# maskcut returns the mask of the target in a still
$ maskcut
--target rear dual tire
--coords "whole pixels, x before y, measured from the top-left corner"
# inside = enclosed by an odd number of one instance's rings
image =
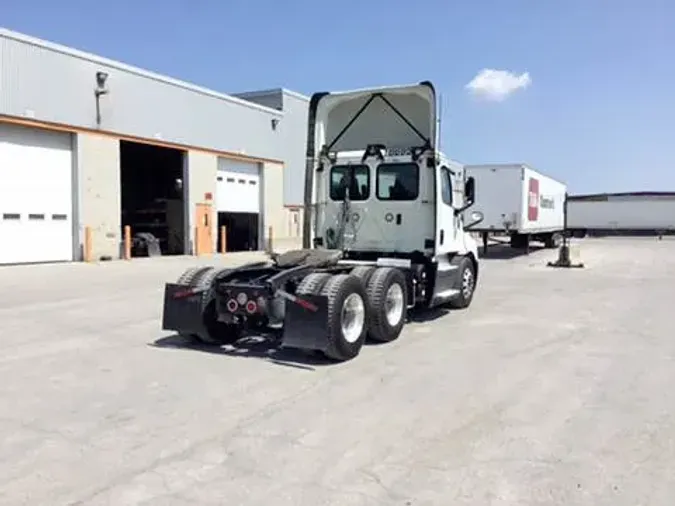
[[[367,266],[359,266],[349,273],[332,276],[327,273],[313,273],[303,279],[296,292],[299,296],[305,294],[326,296],[328,300],[326,335],[328,345],[324,353],[329,358],[341,361],[350,360],[358,355],[366,339],[381,343],[393,341],[399,337],[406,320],[407,312],[407,284],[405,276],[399,269],[388,267],[378,268]]]
[[[361,281],[366,290],[369,314],[367,336],[369,340],[381,343],[394,341],[400,336],[407,317],[407,279],[400,269],[389,267],[358,266],[349,273]]]
[[[314,273],[306,277],[300,284],[296,292],[299,296],[306,295],[321,295],[327,297],[327,309],[326,334],[327,346],[324,353],[328,358],[339,361],[350,360],[358,355],[366,338],[368,315],[367,295],[362,282],[358,277],[347,274],[331,275],[327,273]]]
[[[554,233],[546,236],[544,242],[545,248],[550,249],[554,249],[559,248],[562,243],[563,237],[562,233]]]
[[[219,346],[236,342],[241,336],[241,329],[236,325],[218,321],[215,293],[212,286],[216,277],[228,271],[230,269],[218,269],[214,267],[197,267],[186,270],[180,277],[177,282],[201,290],[200,298],[203,332],[188,334],[180,333],[181,337],[196,340],[206,344]]]
[[[370,340],[381,343],[394,341],[400,336],[407,317],[407,284],[406,277],[400,269],[388,267],[374,269],[368,278],[367,287],[368,301],[370,308],[370,314],[368,336]]]

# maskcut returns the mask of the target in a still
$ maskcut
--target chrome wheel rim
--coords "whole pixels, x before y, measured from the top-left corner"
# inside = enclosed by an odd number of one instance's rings
[[[471,296],[474,289],[474,278],[472,270],[468,268],[464,270],[462,277],[462,294],[465,299],[469,299]]]
[[[393,283],[388,289],[385,296],[385,312],[387,321],[390,326],[394,327],[400,322],[403,315],[404,307],[404,302],[403,289],[399,283]]]
[[[364,327],[365,319],[365,305],[362,297],[357,293],[351,293],[345,300],[342,306],[341,317],[341,329],[345,340],[351,344],[357,341],[361,335]]]

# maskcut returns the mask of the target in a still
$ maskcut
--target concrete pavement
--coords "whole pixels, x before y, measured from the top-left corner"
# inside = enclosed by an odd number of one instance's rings
[[[562,271],[544,267],[556,253],[542,250],[527,257],[506,258],[497,251],[483,261],[479,289],[470,310],[449,313],[437,312],[410,324],[396,343],[368,347],[353,362],[332,365],[298,353],[276,352],[261,342],[233,349],[185,348],[185,343],[160,330],[162,282],[175,279],[185,267],[208,260],[170,259],[0,269],[1,373],[0,396],[0,505],[310,505],[612,505],[671,505],[675,492],[675,346],[672,317],[675,294],[675,240],[584,240],[580,252],[587,269]],[[241,262],[244,257],[232,255],[218,262]]]

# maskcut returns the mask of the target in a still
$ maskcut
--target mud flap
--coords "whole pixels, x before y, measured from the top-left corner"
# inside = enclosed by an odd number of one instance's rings
[[[202,309],[202,291],[195,291],[193,287],[180,284],[167,283],[165,286],[162,325],[162,330],[171,330],[185,335],[192,334],[203,334],[206,330],[203,324]]]
[[[325,351],[329,345],[327,338],[328,304],[328,298],[324,296],[302,294],[296,302],[286,301],[282,346],[301,349]]]

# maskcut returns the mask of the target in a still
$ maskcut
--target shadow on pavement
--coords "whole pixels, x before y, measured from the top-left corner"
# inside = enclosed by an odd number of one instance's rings
[[[254,358],[265,360],[278,365],[313,371],[318,367],[336,364],[335,362],[327,358],[322,353],[279,347],[279,341],[265,335],[247,336],[233,344],[220,346],[208,344],[176,334],[159,338],[148,345],[159,348],[178,349],[188,350],[233,357]]]
[[[479,258],[485,260],[508,260],[521,257],[527,257],[525,250],[510,247],[508,244],[492,244],[488,246],[487,253],[484,252],[482,247],[479,247]],[[545,247],[532,245],[530,247],[530,254],[535,254],[540,251],[544,251]]]
[[[440,306],[432,309],[410,311],[408,318],[408,324],[422,324],[435,321],[436,320],[442,318],[452,311],[449,307],[444,306]]]
[[[219,346],[207,344],[196,339],[174,334],[162,337],[148,344],[152,347],[167,349],[180,349],[233,357],[254,358],[268,361],[278,365],[312,371],[319,367],[340,364],[319,352],[280,347],[280,338],[272,333],[247,336],[232,344]],[[417,325],[431,322],[443,317],[453,310],[442,306],[428,310],[410,312],[407,320],[409,325]],[[376,346],[388,344],[376,342],[367,339],[363,346]]]

